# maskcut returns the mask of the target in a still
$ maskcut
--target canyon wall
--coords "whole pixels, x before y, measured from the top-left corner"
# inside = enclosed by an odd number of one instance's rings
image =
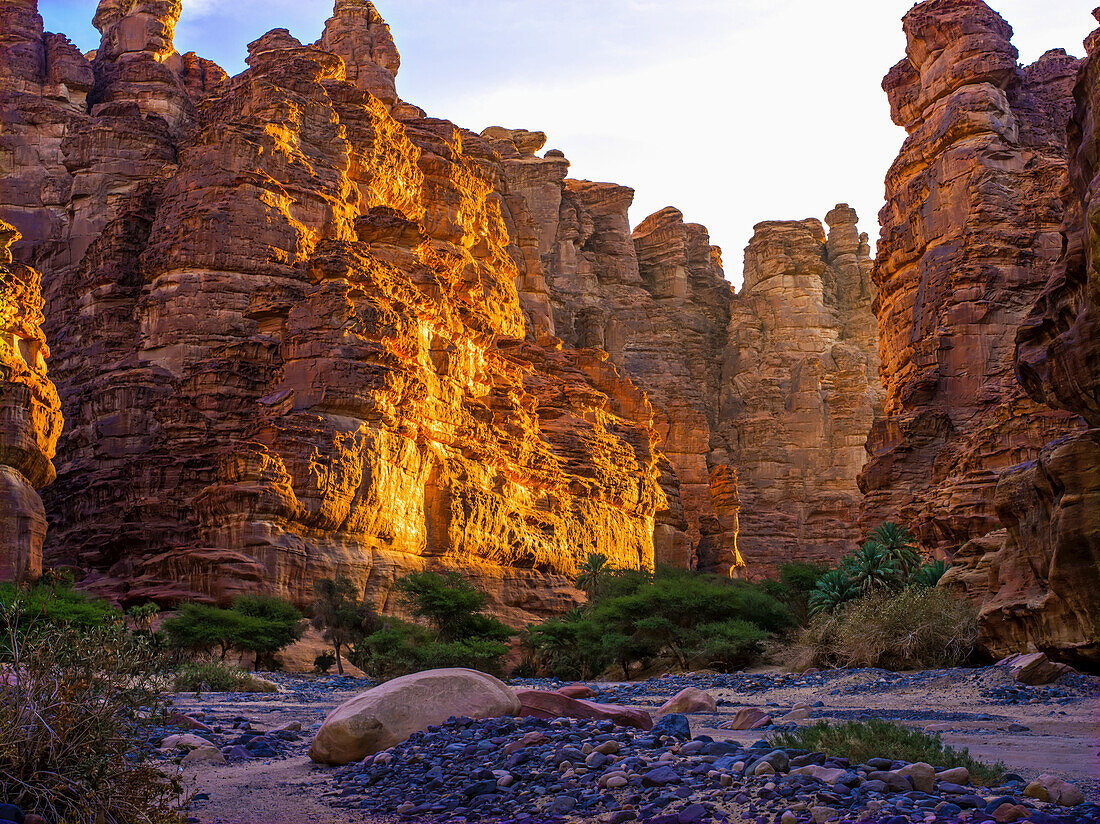
[[[908,55],[890,71],[884,82],[894,120],[909,133],[886,178],[887,204],[880,215],[882,230],[874,270],[886,415],[874,425],[867,445],[871,460],[859,480],[865,495],[861,519],[866,528],[888,519],[907,523],[929,551],[948,553],[1000,526],[993,500],[1000,474],[1009,467],[1037,458],[1047,442],[1079,426],[1074,415],[1035,403],[1016,380],[1012,361],[1016,332],[1046,285],[1061,250],[1062,205],[1057,195],[1066,179],[1066,131],[1078,62],[1061,51],[1050,51],[1029,67],[1019,68],[1009,26],[981,0],[931,0],[914,7],[904,18]]]
[[[1015,367],[1021,385],[1036,402],[1080,415],[1090,428],[1082,432],[1071,432],[1047,444],[1036,459],[1006,471],[999,480],[994,501],[1003,529],[963,546],[945,583],[980,602],[984,642],[998,654],[1033,645],[1078,663],[1096,665],[1100,660],[1100,276],[1100,131],[1100,33],[1097,29],[1085,42],[1087,52],[1073,94],[1075,109],[1068,128],[1069,175],[1063,190],[1063,251],[1046,288],[1016,334]]]
[[[42,332],[43,312],[39,273],[27,266],[13,262],[9,247],[19,239],[19,233],[10,225],[0,220],[0,582],[34,579],[42,572],[43,545],[47,529],[45,511],[37,490],[53,482],[55,447],[63,425],[58,394],[48,377],[46,364],[50,351]]]
[[[953,559],[943,585],[970,596],[980,607],[983,644],[996,656],[1033,646],[1074,661],[1097,661],[1100,523],[1096,518],[1100,473],[1096,426],[1097,395],[1096,290],[1089,249],[1093,241],[1089,192],[1095,172],[1095,67],[1060,50],[1049,51],[1031,66],[1019,67],[1008,24],[980,0],[929,0],[906,14],[907,55],[884,80],[895,121],[910,134],[888,175],[879,254],[874,267],[887,414],[873,427],[868,445],[871,460],[861,477],[863,526],[890,518],[910,525],[926,549]]]
[[[724,275],[720,253],[703,226],[685,222],[682,212],[670,207],[646,218],[631,232],[628,214],[635,193],[626,186],[568,179],[569,161],[557,150],[535,155],[545,142],[544,133],[493,127],[482,133],[501,155],[513,194],[524,201],[539,230],[529,245],[543,262],[538,297],[548,290],[554,332],[571,345],[600,348],[646,392],[654,407],[660,449],[666,459],[660,480],[670,508],[657,514],[655,550],[659,563],[753,576],[774,573],[780,564],[794,560],[835,560],[858,545],[858,474],[866,461],[864,440],[881,402],[868,240],[857,231],[855,212],[843,204],[830,213],[828,238],[818,220],[761,223],[746,253],[744,288],[736,295]]]
[[[180,2],[101,3],[95,19],[104,39],[93,60],[63,52],[88,101],[50,72],[53,35],[44,35],[32,1],[22,0],[3,9],[22,24],[5,29],[3,47],[29,59],[6,62],[4,120],[20,125],[3,136],[19,177],[41,184],[21,201],[14,185],[3,190],[3,214],[35,230],[17,253],[43,269],[55,377],[67,414],[56,481],[47,494],[49,560],[87,570],[86,588],[124,600],[226,599],[241,591],[264,589],[304,602],[318,576],[347,573],[384,609],[393,577],[424,567],[460,568],[490,592],[497,614],[516,623],[566,609],[579,597],[569,582],[577,561],[597,549],[625,567],[652,566],[655,513],[666,508],[649,402],[599,351],[567,347],[550,337],[522,283],[536,283],[518,239],[535,235],[529,214],[512,214],[500,159],[483,139],[400,101],[393,92],[398,54],[374,6],[362,0],[340,0],[319,44],[305,46],[280,29],[249,45],[248,70],[232,80],[211,63],[171,48]]]

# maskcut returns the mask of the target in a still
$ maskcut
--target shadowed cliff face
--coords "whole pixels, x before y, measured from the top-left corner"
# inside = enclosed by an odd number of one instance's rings
[[[983,642],[997,656],[1034,645],[1064,657],[1095,660],[1100,523],[1096,519],[1100,458],[1095,430],[1084,433],[1081,415],[1094,426],[1097,406],[1096,293],[1088,275],[1088,191],[1095,172],[1093,127],[1094,68],[1055,49],[1028,67],[1018,68],[1009,25],[979,0],[933,0],[916,6],[904,19],[909,54],[883,81],[896,119],[910,134],[887,178],[888,200],[875,270],[887,415],[873,427],[868,446],[872,459],[861,478],[864,525],[892,517],[912,525],[926,548],[951,555],[954,565],[942,583],[967,594],[981,606]]]
[[[1100,108],[1100,29],[1086,40],[1087,53],[1073,92],[1074,111],[1068,127],[1069,174],[1064,189],[1063,252],[1044,291],[1016,334],[1015,369],[1021,384],[1035,401],[1082,416],[1091,429],[1054,440],[1035,459],[1002,474],[994,502],[1004,530],[962,548],[946,584],[966,592],[981,604],[986,643],[1000,653],[1031,644],[1095,665],[1100,659],[1100,428],[1100,329],[1100,254],[1096,241],[1100,220],[1100,139],[1097,132],[1097,113]]]
[[[867,457],[863,445],[876,409],[881,406],[868,246],[856,229],[856,213],[843,205],[830,213],[828,240],[818,220],[761,223],[746,254],[746,286],[737,296],[724,277],[720,249],[711,245],[705,227],[689,223],[672,207],[652,215],[631,232],[627,214],[635,192],[625,186],[567,179],[569,163],[557,150],[538,156],[545,134],[494,127],[483,133],[502,157],[513,195],[531,215],[539,232],[523,244],[530,273],[521,292],[556,334],[574,345],[601,348],[645,390],[654,407],[662,461],[661,483],[670,507],[656,516],[655,551],[659,563],[759,576],[792,559],[836,559],[859,544],[857,476]]]
[[[882,233],[874,269],[886,416],[874,426],[868,444],[871,459],[859,482],[865,493],[861,522],[868,528],[887,519],[909,523],[926,549],[948,553],[1000,526],[993,500],[1000,472],[1022,461],[1034,459],[1050,440],[1079,426],[1073,415],[1044,407],[1027,396],[1013,370],[1013,345],[1017,331],[1048,281],[1061,249],[1062,206],[1057,196],[1066,178],[1065,132],[1077,62],[1062,52],[1049,52],[1032,66],[1018,69],[1009,26],[980,0],[930,0],[906,14],[907,55],[884,80],[895,120],[910,133],[887,177],[887,204],[881,214]]]

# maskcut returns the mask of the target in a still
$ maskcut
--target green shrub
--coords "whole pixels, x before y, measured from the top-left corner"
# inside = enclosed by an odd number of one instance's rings
[[[750,664],[759,656],[765,637],[794,623],[789,608],[759,586],[718,576],[662,568],[655,573],[615,571],[604,581],[595,600],[564,619],[530,626],[523,637],[530,663],[540,672],[564,678],[593,676],[612,664],[620,665],[628,679],[635,665],[646,667],[661,657],[672,659],[678,667],[704,666],[728,669]]]
[[[381,628],[354,645],[349,659],[373,677],[383,679],[434,668],[463,667],[500,675],[508,648],[505,642],[516,634],[512,629],[481,611],[487,602],[487,597],[456,573],[412,573],[395,582],[395,588],[409,612],[428,623],[426,627],[391,618],[383,619]]]
[[[120,624],[123,620],[123,614],[106,601],[96,599],[75,590],[67,579],[55,584],[42,583],[28,588],[21,588],[14,584],[0,584],[0,608],[13,626],[17,624],[26,628],[34,624],[41,626],[51,625],[72,627],[78,629],[89,629],[108,624]]]
[[[976,785],[995,786],[1004,782],[1004,764],[998,763],[991,765],[975,760],[966,749],[959,751],[944,744],[938,735],[877,719],[866,722],[850,722],[834,725],[824,721],[792,731],[775,734],[768,740],[777,748],[802,749],[850,759],[851,764],[861,764],[875,757],[914,763],[921,762],[934,766],[938,771],[958,767],[965,767]]]
[[[271,666],[275,652],[302,637],[302,615],[290,602],[271,596],[247,595],[236,598],[231,610],[198,603],[183,603],[176,614],[162,621],[161,630],[172,647],[198,654],[218,650],[223,661],[231,650],[255,654],[257,667],[264,665]]]
[[[826,564],[801,562],[791,562],[780,566],[778,579],[768,579],[760,582],[761,589],[787,606],[797,624],[803,625],[808,621],[810,614],[810,598],[822,576],[830,570]]]
[[[175,692],[192,692],[199,694],[206,692],[258,693],[269,693],[277,691],[275,686],[265,681],[260,680],[242,668],[228,665],[220,660],[201,662],[187,662],[179,667],[174,677],[173,688]]]
[[[976,645],[978,633],[976,609],[967,601],[940,589],[911,587],[897,593],[877,590],[851,602],[837,612],[820,614],[798,634],[792,646],[790,663],[797,669],[839,667],[875,667],[898,670],[946,667],[958,665],[968,658]]]
[[[151,727],[163,718],[167,707],[160,688],[165,674],[164,663],[148,633],[130,633],[118,619],[87,626],[82,622],[94,610],[113,617],[116,613],[64,595],[61,609],[42,609],[41,593],[31,589],[26,598],[8,591],[0,611],[8,663],[0,682],[0,803],[13,803],[50,821],[152,824],[175,824],[184,820],[178,811],[180,785],[142,760],[141,744],[151,733]],[[68,615],[70,620],[50,621],[42,615]]]
[[[313,664],[313,669],[316,674],[323,675],[327,674],[336,663],[336,658],[333,652],[326,650],[315,657]]]

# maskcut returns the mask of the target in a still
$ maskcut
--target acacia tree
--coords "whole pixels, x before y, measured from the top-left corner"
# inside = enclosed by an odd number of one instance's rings
[[[355,584],[344,575],[335,578],[324,578],[314,584],[315,599],[312,605],[312,625],[322,631],[322,637],[333,646],[338,674],[343,675],[341,650],[349,648],[375,631],[378,625],[378,618],[373,608],[362,599]]]

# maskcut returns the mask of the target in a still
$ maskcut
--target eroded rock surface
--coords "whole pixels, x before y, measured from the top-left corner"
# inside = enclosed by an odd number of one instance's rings
[[[43,544],[46,534],[46,520],[42,502],[37,491],[53,481],[55,446],[63,424],[57,391],[48,378],[46,362],[50,353],[41,329],[43,304],[39,273],[27,266],[13,262],[9,247],[20,235],[10,224],[0,221],[0,581],[34,579],[41,573]]]
[[[718,429],[728,447],[727,462],[737,468],[741,501],[741,549],[747,559],[765,559],[773,566],[786,561],[834,561],[854,548],[860,537],[855,529],[861,500],[856,480],[866,461],[865,441],[882,403],[875,319],[871,309],[874,292],[867,236],[858,233],[856,212],[842,203],[827,215],[828,235],[818,220],[761,223],[745,253],[745,282],[732,307],[721,394]]]
[[[948,553],[1001,527],[998,481],[1007,468],[1038,459],[1048,443],[1081,427],[1075,413],[1051,409],[1030,398],[1016,378],[1012,360],[1016,333],[1046,285],[1060,252],[1063,208],[1057,195],[1066,181],[1066,130],[1078,61],[1059,50],[1046,53],[1034,65],[1019,68],[1009,25],[980,0],[931,0],[914,7],[904,18],[908,55],[891,70],[884,82],[895,122],[907,129],[908,138],[887,176],[887,204],[881,214],[882,234],[874,267],[886,416],[874,424],[868,444],[870,461],[859,481],[866,494],[860,519],[867,529],[889,519],[908,524],[929,552]]]
[[[1015,367],[1020,383],[1036,402],[1081,416],[1091,428],[1083,432],[1073,431],[1045,446],[1037,458],[1006,471],[998,481],[994,502],[1003,530],[963,546],[945,583],[967,593],[980,604],[985,644],[993,651],[1006,653],[1033,645],[1066,658],[1095,665],[1100,658],[1100,418],[1100,252],[1095,245],[1100,218],[1100,138],[1097,133],[1097,113],[1100,108],[1100,30],[1085,40],[1087,52],[1072,95],[1075,107],[1069,126],[1069,173],[1064,190],[1063,250],[1047,286],[1016,334]]]
[[[104,3],[95,17],[104,42],[82,76],[91,81],[85,110],[58,93],[44,103],[31,94],[48,85],[39,59],[11,63],[30,93],[5,101],[5,118],[27,118],[44,105],[58,119],[55,152],[33,172],[55,187],[17,214],[39,214],[45,227],[26,250],[43,268],[59,389],[69,414],[56,486],[46,505],[52,521],[47,554],[90,571],[85,586],[123,600],[228,599],[238,592],[265,589],[305,602],[318,576],[347,573],[384,609],[393,577],[427,566],[459,567],[490,593],[496,613],[516,623],[570,607],[579,595],[569,583],[577,560],[598,549],[625,567],[652,566],[654,513],[665,507],[650,406],[644,394],[597,352],[562,346],[524,305],[522,255],[513,239],[532,234],[527,216],[512,214],[500,159],[483,139],[388,96],[400,61],[386,27],[370,3],[339,1],[318,46],[307,46],[278,28],[249,45],[248,70],[232,80],[206,60],[174,52],[171,39],[179,2]],[[28,2],[13,50],[42,48],[41,26]],[[28,126],[20,151],[44,137]]]

